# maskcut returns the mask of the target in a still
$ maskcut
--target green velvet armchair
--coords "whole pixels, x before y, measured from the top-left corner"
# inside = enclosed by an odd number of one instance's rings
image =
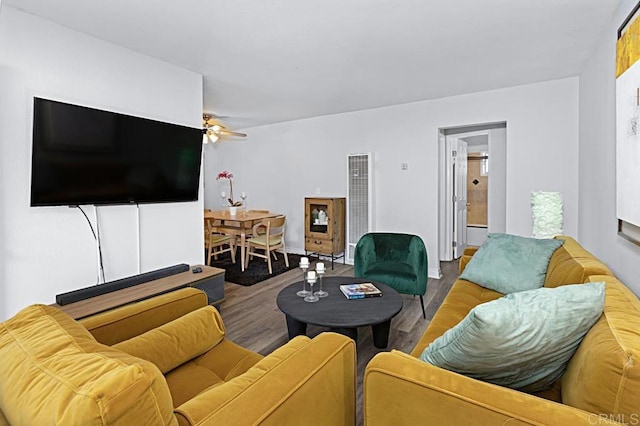
[[[394,233],[369,233],[362,236],[356,246],[354,258],[354,273],[356,277],[370,279],[387,285],[404,294],[419,295],[424,319],[426,318],[423,297],[426,292],[426,288],[428,277],[428,261],[426,248],[422,239],[417,235]]]

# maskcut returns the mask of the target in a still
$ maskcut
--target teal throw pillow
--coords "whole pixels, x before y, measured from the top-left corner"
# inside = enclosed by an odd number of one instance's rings
[[[536,392],[550,388],[563,374],[569,361],[585,335],[601,315],[604,307],[605,283],[588,283],[538,289],[510,294],[499,299],[478,305],[457,325],[432,342],[421,354],[420,359],[436,366],[495,384],[528,392]]]
[[[479,285],[505,294],[543,287],[549,262],[555,250],[563,244],[563,240],[529,238],[506,234],[489,233],[485,241],[466,266],[459,278],[470,281]]]

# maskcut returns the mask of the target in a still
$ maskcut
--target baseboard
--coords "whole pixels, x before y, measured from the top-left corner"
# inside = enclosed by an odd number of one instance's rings
[[[437,266],[432,266],[428,268],[428,277],[435,279],[441,279],[442,275],[440,266],[438,261]],[[287,247],[287,252],[304,256],[306,254],[304,249],[300,248],[295,248]],[[353,266],[353,262],[348,259],[345,259],[345,263],[349,265]],[[323,262],[325,260],[331,261],[330,256],[326,259],[322,258]]]
[[[300,255],[304,256],[306,254],[304,248],[297,248],[287,247],[287,253],[297,254]]]
[[[429,267],[428,270],[428,277],[431,278],[436,279],[440,279],[442,278],[442,274],[440,266],[438,261],[438,266]]]

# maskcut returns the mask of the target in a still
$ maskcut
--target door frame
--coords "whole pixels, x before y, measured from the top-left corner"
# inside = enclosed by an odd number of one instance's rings
[[[448,135],[441,129],[440,136],[442,154],[440,159],[441,165],[440,169],[441,173],[440,180],[441,184],[439,185],[441,197],[440,208],[440,223],[444,225],[444,232],[439,232],[442,236],[440,255],[440,260],[450,261],[456,258],[457,247],[453,244],[457,240],[467,241],[466,232],[466,224],[459,230],[464,233],[464,237],[459,238],[455,229],[456,222],[454,217],[457,213],[455,206],[457,200],[454,199],[455,193],[454,159],[452,158],[451,139],[461,139],[465,137],[488,134],[488,130]],[[458,257],[463,253],[459,252]]]
[[[440,128],[438,133],[439,151],[439,188],[438,193],[439,213],[438,239],[439,247],[438,252],[440,261],[454,261],[453,246],[453,222],[451,202],[453,198],[452,173],[448,165],[448,152],[446,140],[447,135],[454,135],[458,138],[481,135],[488,135],[489,155],[493,167],[497,161],[505,163],[500,166],[501,172],[497,174],[490,171],[490,184],[489,191],[492,191],[492,187],[506,196],[506,136],[507,122],[499,122],[476,125],[470,125]],[[491,205],[491,196],[488,202],[488,232],[505,232],[506,224],[506,198],[503,199],[500,206]],[[503,140],[494,140],[496,131],[504,131]],[[498,208],[505,211],[498,215],[492,214],[492,209]],[[497,221],[492,222],[492,217],[497,217]],[[496,143],[502,145],[497,148]]]
[[[452,203],[453,207],[453,246],[452,250],[454,259],[461,257],[467,245],[467,202],[468,190],[467,186],[468,174],[467,164],[468,162],[468,144],[463,137],[451,136],[446,138],[448,141],[448,148],[449,153],[448,158],[452,161],[453,191]]]

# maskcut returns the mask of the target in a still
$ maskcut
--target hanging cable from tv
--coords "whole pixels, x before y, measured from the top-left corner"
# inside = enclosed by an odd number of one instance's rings
[[[76,207],[81,211],[85,218],[89,226],[95,241],[97,242],[98,252],[98,258],[99,268],[96,286],[101,283],[101,278],[103,283],[106,282],[105,277],[103,260],[99,230],[98,222],[96,219],[96,231],[94,228],[90,220],[85,212],[80,205],[75,205],[70,207]]]

